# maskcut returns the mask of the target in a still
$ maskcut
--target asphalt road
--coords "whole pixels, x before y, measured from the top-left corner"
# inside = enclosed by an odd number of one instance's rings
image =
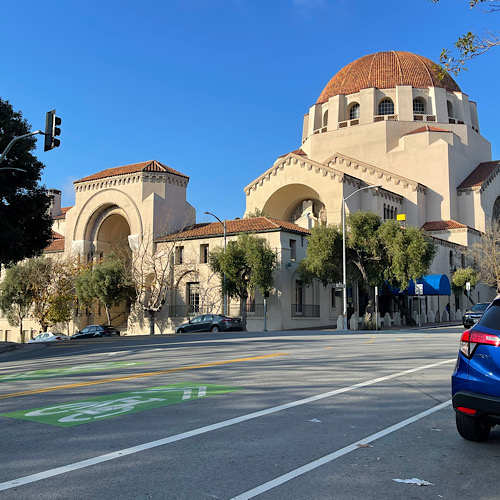
[[[488,443],[471,443],[461,438],[455,430],[454,413],[450,405],[450,376],[453,370],[462,329],[454,326],[424,330],[338,333],[328,331],[217,334],[93,339],[25,348],[0,355],[0,420],[2,432],[0,452],[0,499],[201,499],[450,499],[499,499],[500,428],[493,429]],[[420,486],[395,480],[425,481],[430,484]]]

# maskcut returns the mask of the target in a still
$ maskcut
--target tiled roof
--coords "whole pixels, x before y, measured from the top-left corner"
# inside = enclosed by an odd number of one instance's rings
[[[484,181],[497,169],[500,167],[500,161],[498,160],[496,161],[484,162],[478,165],[474,171],[458,186],[458,189],[467,188],[471,188],[481,186]]]
[[[45,253],[56,252],[63,252],[65,247],[65,237],[62,235],[54,231],[52,231],[52,241],[44,250]]]
[[[295,154],[300,156],[304,156],[307,157],[307,155],[302,149],[298,149],[298,150],[293,151],[289,153],[284,154],[279,156],[278,158],[281,158],[286,156],[289,154]]]
[[[73,182],[76,183],[100,179],[133,173],[144,172],[163,172],[168,173],[186,178],[190,178],[189,177],[155,160],[145,162],[111,168],[104,170]]]
[[[309,236],[310,231],[296,224],[267,217],[256,217],[254,218],[229,220],[225,221],[226,225],[226,235],[243,233],[248,232],[264,232],[286,230]],[[218,222],[212,222],[210,223],[204,223],[196,224],[180,232],[167,235],[156,240],[157,241],[167,241],[175,239],[191,239],[218,236],[223,236],[223,226]]]
[[[433,231],[441,231],[453,229],[461,229],[469,227],[454,220],[442,220],[440,221],[429,221],[425,223],[422,227],[423,230],[428,232]]]
[[[452,77],[446,74],[441,81],[438,76],[439,70],[437,65],[429,59],[412,53],[400,51],[389,51],[376,53],[362,57],[342,68],[329,82],[319,97],[317,103],[327,102],[330,97],[341,94],[352,94],[367,88],[389,89],[394,88],[398,85],[409,85],[415,88],[439,87],[447,90],[460,92],[461,90]]]
[[[53,219],[63,219],[66,217],[66,213],[72,208],[74,207],[70,206],[68,207],[62,207],[61,210],[62,213],[58,215],[53,217]]]
[[[448,130],[432,126],[426,125],[421,127],[402,135],[410,135],[419,133],[424,132],[446,132],[453,133],[449,130]]]

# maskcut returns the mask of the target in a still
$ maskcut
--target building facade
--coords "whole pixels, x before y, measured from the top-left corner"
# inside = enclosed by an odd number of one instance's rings
[[[391,51],[364,56],[343,68],[329,81],[303,119],[301,142],[297,150],[281,156],[245,188],[246,214],[259,209],[266,217],[226,221],[228,240],[243,231],[265,237],[278,256],[275,289],[268,301],[268,329],[306,328],[335,325],[342,310],[340,291],[316,284],[304,288],[296,270],[307,249],[307,236],[311,227],[340,222],[344,202],[347,213],[360,210],[375,211],[384,221],[405,214],[407,225],[420,227],[436,240],[439,250],[429,272],[451,277],[455,269],[466,265],[465,252],[481,235],[490,221],[500,216],[500,161],[492,161],[490,143],[481,135],[477,106],[449,75],[439,79],[437,64],[413,53]],[[221,311],[220,281],[210,272],[207,260],[210,248],[223,245],[222,224],[195,224],[196,213],[187,200],[188,177],[156,160],[101,171],[75,182],[75,206],[60,207],[60,192],[53,190],[54,241],[46,251],[47,255],[72,255],[89,262],[100,259],[118,243],[125,241],[133,255],[148,240],[156,251],[173,244],[173,260],[182,254],[183,279],[172,275],[172,286],[164,306],[155,314],[156,332],[169,333],[192,313]],[[132,334],[149,332],[143,311],[137,303],[130,312],[122,307],[115,310],[115,322]],[[248,305],[250,330],[263,330],[262,297],[257,294]],[[103,317],[80,310],[72,323],[61,328],[69,332],[90,323],[103,323]],[[480,285],[474,292],[474,301],[492,300],[496,291]],[[363,312],[358,287],[349,290],[349,301],[358,315]],[[436,311],[443,308],[435,296],[425,299],[425,309]],[[468,306],[464,297],[454,300],[448,297],[457,310]],[[13,329],[0,317],[0,338]],[[232,304],[229,312],[238,314],[242,305]],[[375,189],[357,190],[367,186],[381,186]],[[36,330],[36,324],[30,324],[28,331]]]

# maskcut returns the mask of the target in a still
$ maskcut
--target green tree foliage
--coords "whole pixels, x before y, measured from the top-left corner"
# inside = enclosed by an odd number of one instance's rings
[[[210,255],[210,268],[220,277],[221,283],[225,283],[222,277],[226,276],[225,285],[222,291],[227,293],[229,297],[240,299],[241,310],[243,326],[246,330],[246,304],[249,294],[257,289],[264,293],[269,292],[273,286],[273,273],[276,266],[276,255],[264,238],[248,234],[241,234],[236,241],[230,241],[227,245],[226,250],[219,248],[214,249]]]
[[[40,324],[43,331],[47,331],[48,327],[57,323],[69,321],[71,317],[72,306],[74,302],[74,280],[76,272],[76,267],[73,261],[63,259],[41,257],[28,260],[25,264],[28,271],[28,278],[32,293],[33,299],[33,304],[32,315]]]
[[[465,66],[466,62],[484,53],[493,47],[500,45],[500,38],[499,34],[488,30],[484,34],[480,35],[470,31],[460,36],[454,44],[454,50],[453,52],[448,49],[443,49],[440,55],[440,60],[444,70],[440,75],[442,78],[447,72],[456,75],[463,70],[468,70]],[[486,13],[494,13],[500,11],[500,2],[493,0],[469,0],[469,4],[470,8],[479,8]],[[437,3],[441,0],[429,0],[433,3]]]
[[[0,308],[6,316],[9,323],[13,326],[19,326],[20,338],[24,344],[23,321],[28,316],[33,303],[33,293],[30,286],[29,271],[26,265],[22,264],[18,264],[7,269],[5,276],[0,285]]]
[[[36,139],[33,137],[17,141],[0,165],[0,242],[0,264],[13,263],[40,254],[50,241],[52,220],[48,211],[50,200],[46,188],[39,185],[41,173],[44,166],[32,153],[36,146]],[[0,153],[4,151],[9,143],[14,138],[30,132],[30,127],[19,111],[15,113],[9,102],[0,99]],[[5,168],[6,167],[24,169],[25,173]]]
[[[433,240],[426,236],[419,228],[413,227],[403,227],[393,220],[388,220],[381,227],[379,233],[387,258],[387,265],[384,270],[383,277],[389,284],[402,290],[407,289],[411,280],[415,281],[427,273],[437,251],[437,247]]]
[[[308,240],[307,254],[306,258],[299,263],[298,270],[301,280],[305,284],[309,284],[316,278],[325,286],[331,283],[342,282],[342,229],[335,225],[328,226],[321,226],[312,228],[310,236]]]
[[[469,258],[475,263],[474,266],[478,274],[480,280],[485,284],[494,287],[499,294],[500,292],[500,221],[493,221],[487,227],[481,239],[481,241],[472,245],[468,253]]]
[[[372,286],[383,285],[385,281],[397,288],[405,290],[411,280],[415,280],[427,273],[436,252],[436,245],[417,228],[400,226],[396,221],[391,220],[383,223],[376,213],[358,211],[349,215],[346,219],[346,261],[348,282],[356,281],[362,283],[369,297],[372,297]],[[323,285],[342,281],[342,231],[339,226],[331,225],[330,226],[313,228],[309,241],[306,258],[299,264],[299,272],[302,280],[309,284],[313,278],[319,279]],[[405,302],[398,302],[398,306],[406,317],[408,322],[412,321],[406,309]],[[396,295],[392,298],[397,301]]]
[[[104,260],[90,268],[84,270],[76,277],[76,294],[80,302],[87,307],[91,307],[94,299],[104,308],[106,313],[108,324],[111,324],[110,308],[118,305],[125,300],[129,299],[133,292],[131,285],[130,276],[123,264],[114,254],[109,254]]]
[[[460,268],[456,270],[453,274],[452,278],[451,283],[452,290],[455,295],[459,295],[463,293],[468,296],[471,295],[467,293],[466,284],[469,281],[471,290],[473,290],[479,281],[479,277],[476,271],[470,267],[465,268]]]

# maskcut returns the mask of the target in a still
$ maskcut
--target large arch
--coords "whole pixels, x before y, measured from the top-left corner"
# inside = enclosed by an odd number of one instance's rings
[[[262,210],[265,213],[271,217],[283,220],[289,220],[292,213],[297,207],[299,203],[305,200],[313,200],[325,204],[318,192],[307,185],[301,184],[289,184],[276,190],[267,200]]]
[[[144,229],[142,217],[138,207],[132,198],[127,194],[122,191],[114,189],[106,189],[90,197],[77,212],[77,216],[73,230],[72,241],[73,251],[80,254],[91,253],[102,250],[96,248],[96,244],[99,230],[109,216],[113,215],[120,216],[127,223],[128,229],[128,235],[136,239],[142,237]],[[123,233],[127,232],[123,222],[118,225]],[[109,223],[114,220],[118,222],[119,218],[113,218]],[[107,234],[110,231],[107,223]],[[102,248],[106,249],[106,245],[102,244]]]

